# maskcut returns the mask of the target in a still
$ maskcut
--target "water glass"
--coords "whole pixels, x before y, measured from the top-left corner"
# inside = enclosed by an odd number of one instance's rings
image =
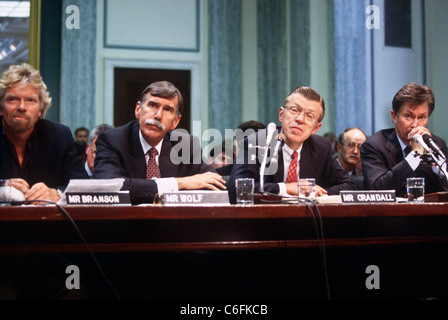
[[[254,203],[254,179],[252,178],[239,178],[235,180],[236,186],[236,199],[237,204],[250,205]]]
[[[421,177],[415,177],[411,178],[407,178],[407,194],[408,202],[413,202],[420,203],[424,202],[425,186],[425,178]]]
[[[11,183],[9,179],[0,179],[0,206],[6,206],[10,205],[11,197]]]
[[[313,178],[302,178],[298,180],[298,197],[301,198],[314,198],[315,196],[316,188],[315,179]]]

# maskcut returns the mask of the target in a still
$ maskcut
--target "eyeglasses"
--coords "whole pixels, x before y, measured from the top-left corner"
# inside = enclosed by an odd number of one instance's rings
[[[359,151],[361,148],[362,144],[358,144],[351,142],[352,143],[344,144],[350,149],[355,149],[357,147]]]
[[[317,116],[311,111],[305,111],[304,113],[303,109],[297,106],[286,106],[283,108],[287,109],[292,116],[297,117],[301,114],[303,113],[304,114],[304,118],[307,122],[312,123],[317,119]]]

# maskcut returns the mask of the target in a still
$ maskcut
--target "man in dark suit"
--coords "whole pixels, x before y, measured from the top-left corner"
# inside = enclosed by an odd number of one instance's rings
[[[0,81],[0,178],[11,179],[11,184],[22,192],[27,200],[48,200],[56,202],[60,199],[60,190],[66,186],[70,179],[79,179],[88,178],[77,153],[73,137],[69,128],[61,124],[43,119],[51,103],[51,99],[39,72],[27,64],[12,66],[4,72]]]
[[[69,128],[63,125],[43,119],[51,103],[51,99],[39,72],[26,63],[19,65],[13,65],[2,74],[0,81],[0,178],[11,179],[11,185],[22,192],[26,200],[36,204],[41,200],[57,202],[60,198],[60,189],[64,188],[71,179],[79,179],[88,178],[76,150],[73,137]],[[68,290],[65,284],[67,278],[66,269],[72,262],[58,255],[31,254],[29,255],[5,256],[0,259],[0,294],[3,299],[74,299],[85,298],[86,291],[84,282],[82,281],[80,290]]]
[[[216,173],[212,166],[206,163],[202,157],[199,141],[188,134],[178,130],[173,131],[177,126],[181,118],[183,104],[182,95],[174,85],[165,81],[151,83],[142,93],[135,109],[136,120],[117,128],[109,130],[100,134],[96,142],[97,152],[94,168],[94,179],[126,178],[122,189],[130,190],[131,203],[135,204],[147,202],[152,202],[156,195],[169,191],[173,191],[189,189],[207,189],[214,190],[225,189],[225,182],[220,175]]]
[[[338,194],[341,189],[357,189],[348,174],[341,167],[332,155],[332,147],[328,139],[315,135],[322,125],[321,121],[325,113],[325,106],[324,101],[318,93],[309,87],[298,87],[285,100],[279,111],[279,120],[281,124],[281,133],[283,139],[278,148],[278,165],[277,170],[267,170],[267,174],[264,180],[264,191],[277,194],[298,195],[297,178],[316,178],[316,196],[321,196],[325,194]],[[260,158],[254,155],[266,142],[266,130],[261,130],[256,133],[244,139],[243,149],[239,151],[236,162],[233,167],[228,186],[230,201],[235,204],[235,180],[239,178],[254,178],[256,182],[255,192],[260,192],[260,171],[261,163]],[[274,164],[270,163],[269,169]]]
[[[361,156],[365,188],[379,190],[386,189],[395,190],[398,197],[406,197],[406,177],[425,177],[425,193],[429,193],[446,190],[446,178],[439,172],[439,168],[423,161],[420,155],[424,153],[423,148],[413,139],[416,134],[429,135],[447,157],[448,151],[445,141],[430,132],[427,127],[429,118],[435,108],[435,99],[432,91],[428,86],[411,83],[406,85],[397,92],[392,102],[391,116],[396,128],[381,130],[367,139],[361,148]]]

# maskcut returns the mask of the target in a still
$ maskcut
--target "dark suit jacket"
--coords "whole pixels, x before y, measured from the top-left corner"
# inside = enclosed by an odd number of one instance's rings
[[[395,190],[398,197],[406,197],[406,178],[411,177],[425,177],[425,193],[431,193],[444,190],[444,187],[438,176],[433,172],[430,166],[424,165],[420,165],[414,172],[406,160],[404,162],[404,157],[394,128],[379,131],[370,137],[362,144],[361,151],[362,166],[364,178],[364,185],[366,189],[381,190]],[[448,150],[444,140],[432,134],[432,138],[446,156],[448,156]]]
[[[97,154],[95,160],[93,177],[97,179],[126,178],[122,189],[130,191],[131,202],[135,204],[147,202],[152,202],[158,191],[156,182],[153,180],[146,180],[146,161],[140,141],[139,134],[140,127],[137,121],[133,121],[123,126],[109,130],[100,134],[96,140]],[[162,143],[161,151],[159,157],[159,166],[162,178],[167,177],[182,177],[189,176],[210,171],[215,172],[212,166],[205,163],[202,157],[199,141],[195,137],[195,143],[192,136],[180,132],[175,130],[167,133]],[[176,161],[179,157],[186,160],[176,164]],[[189,154],[179,153],[179,150],[185,151]],[[170,157],[172,150],[174,156]]]
[[[332,149],[331,144],[328,139],[317,135],[313,135],[303,143],[300,157],[299,168],[300,178],[316,178],[316,184],[326,189],[329,195],[339,194],[339,190],[355,190],[357,189],[350,177],[338,163],[332,155]],[[254,178],[255,182],[255,193],[260,191],[260,173],[261,162],[258,156],[256,162],[251,164],[249,160],[253,154],[258,155],[257,149],[248,147],[250,141],[254,145],[259,145],[259,137],[263,137],[265,141],[266,134],[266,130],[261,130],[256,133],[244,139],[243,149],[239,151],[236,162],[233,167],[229,181],[228,186],[230,202],[235,204],[236,198],[235,179],[240,178]],[[279,190],[278,182],[284,182],[284,171],[283,156],[281,150],[282,145],[279,145],[278,167],[274,174],[265,176],[264,185],[264,191],[272,193],[278,194]]]
[[[11,178],[21,178],[27,181],[30,186],[38,182],[42,182],[51,188],[59,188],[63,189],[68,183],[70,179],[87,179],[88,177],[75,147],[73,137],[69,128],[61,124],[49,120],[41,119],[37,121],[33,132],[28,142],[28,148],[22,167],[19,166],[17,156],[3,129],[2,119],[0,116],[0,178],[8,179]]]

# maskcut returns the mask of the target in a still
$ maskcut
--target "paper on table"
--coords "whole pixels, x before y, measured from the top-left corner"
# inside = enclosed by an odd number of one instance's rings
[[[123,185],[125,178],[116,178],[112,179],[72,179],[69,183],[63,194],[57,204],[66,205],[66,198],[65,194],[68,192],[76,193],[77,192],[116,192],[120,191]]]

